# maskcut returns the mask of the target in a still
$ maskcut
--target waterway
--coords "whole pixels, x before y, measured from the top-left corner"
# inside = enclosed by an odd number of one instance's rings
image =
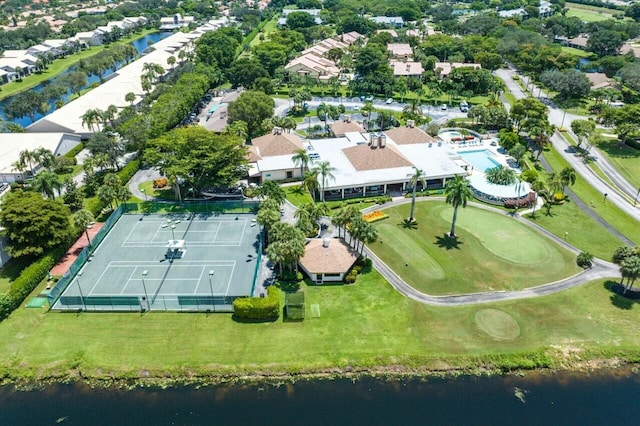
[[[143,53],[150,45],[159,41],[171,35],[171,33],[163,32],[158,32],[149,34],[136,40],[131,43],[136,49],[139,55]],[[4,111],[5,106],[13,100],[16,95],[14,95],[0,101],[0,119],[7,121]],[[29,117],[24,117],[13,120],[12,121],[25,127],[33,123]],[[83,88],[84,90],[93,84],[100,81],[98,75],[89,75],[87,79],[87,83]],[[45,116],[55,111],[55,103],[51,101],[47,114],[42,114],[36,113],[35,118],[36,121]],[[30,89],[34,91],[39,92],[50,83],[53,79],[39,84]],[[113,68],[106,71],[103,76],[103,80],[108,79],[114,72]],[[69,91],[60,99],[67,102],[73,92]],[[72,67],[62,73],[58,74],[55,79],[71,71],[76,70],[76,67]],[[125,65],[124,63],[118,63],[115,68],[118,69]]]
[[[637,409],[637,399],[640,392],[640,376],[631,373],[614,375],[609,374],[583,375],[562,374],[552,375],[528,375],[524,377],[499,377],[381,381],[376,379],[308,381],[276,386],[269,384],[173,388],[169,389],[145,388],[129,390],[92,389],[84,385],[51,385],[35,391],[17,391],[10,387],[0,387],[0,423],[10,425],[224,425],[433,425],[636,425],[640,424],[640,413]]]

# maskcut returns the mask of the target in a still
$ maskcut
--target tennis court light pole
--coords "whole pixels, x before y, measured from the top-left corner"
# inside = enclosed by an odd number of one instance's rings
[[[213,276],[215,271],[213,270],[209,270],[208,274],[209,276],[210,292],[211,290],[212,301],[213,311],[215,312],[214,293],[213,294],[212,281],[212,276]]]
[[[83,306],[83,310],[86,311],[86,306],[80,284],[78,276],[82,276],[82,271],[79,271],[76,275],[76,282],[79,290],[81,301]]]
[[[176,226],[177,225],[173,224],[169,227],[171,228],[172,236],[173,241],[175,241],[175,237],[174,230],[176,227]]]
[[[146,300],[147,301],[148,311],[150,311],[150,304],[147,291],[146,286],[144,279],[144,277],[148,275],[148,271],[146,270],[145,269],[142,273],[142,282]]]

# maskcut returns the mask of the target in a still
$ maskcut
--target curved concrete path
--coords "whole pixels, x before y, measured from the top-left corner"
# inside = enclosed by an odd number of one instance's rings
[[[565,279],[521,290],[511,291],[501,291],[465,294],[437,296],[422,293],[409,285],[367,247],[365,246],[364,252],[372,261],[374,266],[389,282],[398,292],[407,297],[424,304],[440,306],[458,306],[529,298],[551,294],[575,287],[597,279],[620,277],[619,268],[615,264],[598,259],[594,259],[592,267]],[[530,227],[577,255],[580,250],[536,224],[519,216],[482,204],[471,202],[469,205],[486,210],[511,216],[525,225]],[[412,202],[410,198],[398,199],[384,205],[382,209]],[[419,197],[419,201],[443,201],[444,197]],[[374,206],[362,211],[367,212],[381,209],[381,206]]]

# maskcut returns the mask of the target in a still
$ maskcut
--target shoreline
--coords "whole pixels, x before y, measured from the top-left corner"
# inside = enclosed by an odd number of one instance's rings
[[[81,385],[94,389],[131,390],[146,388],[173,389],[188,387],[266,385],[277,386],[299,382],[345,380],[355,381],[369,379],[392,382],[402,380],[452,380],[464,377],[522,377],[534,380],[551,377],[555,375],[582,376],[600,375],[618,379],[640,375],[640,363],[632,360],[622,360],[616,357],[610,359],[601,358],[585,359],[583,363],[571,365],[560,365],[547,368],[521,368],[505,369],[498,366],[479,365],[466,367],[448,367],[444,365],[440,369],[423,366],[413,367],[406,365],[391,365],[372,367],[337,367],[297,372],[289,371],[258,371],[252,374],[244,373],[235,374],[211,371],[208,375],[204,370],[199,372],[184,370],[182,376],[173,376],[167,372],[141,370],[137,377],[124,373],[118,374],[104,372],[102,376],[85,374],[80,369],[58,374],[12,376],[3,371],[0,386],[14,386],[16,390],[29,391],[56,385]]]

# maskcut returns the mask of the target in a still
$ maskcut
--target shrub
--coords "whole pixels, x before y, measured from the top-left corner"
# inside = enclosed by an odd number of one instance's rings
[[[279,317],[280,309],[280,305],[279,290],[273,286],[267,288],[267,297],[243,297],[237,298],[233,301],[234,315],[237,320],[261,321],[268,321],[275,320]]]
[[[74,158],[70,158],[64,156],[56,158],[54,169],[55,174],[61,174],[70,173],[73,167],[78,161]]]
[[[354,270],[353,270],[346,275],[344,281],[346,284],[350,284],[355,283],[357,276],[357,272]]]
[[[13,282],[9,291],[7,294],[0,295],[0,320],[4,319],[14,310],[19,307],[24,300],[48,274],[50,269],[55,265],[56,261],[61,255],[61,250],[55,250],[46,254],[42,257],[23,270],[17,279]]]
[[[520,176],[521,179],[529,183],[531,183],[535,181],[538,177],[538,172],[534,169],[530,169],[523,171]]]
[[[121,182],[124,184],[128,183],[129,181],[138,170],[140,167],[140,160],[136,159],[133,159],[121,170],[118,173]]]
[[[105,206],[101,200],[97,197],[92,197],[90,198],[86,198],[85,201],[85,208],[89,211],[91,212],[94,217],[98,217],[101,213],[103,209]]]
[[[553,196],[553,201],[556,203],[561,203],[564,201],[565,197],[566,196],[562,193],[555,193]]]
[[[162,188],[166,187],[168,182],[167,179],[168,178],[163,177],[161,178],[154,179],[153,184],[153,188]]]
[[[587,252],[581,252],[577,257],[576,262],[578,266],[583,268],[584,269],[590,268],[594,257],[591,253]]]
[[[71,159],[75,159],[76,155],[80,153],[84,148],[84,143],[80,143],[66,153],[65,152],[64,157]]]

